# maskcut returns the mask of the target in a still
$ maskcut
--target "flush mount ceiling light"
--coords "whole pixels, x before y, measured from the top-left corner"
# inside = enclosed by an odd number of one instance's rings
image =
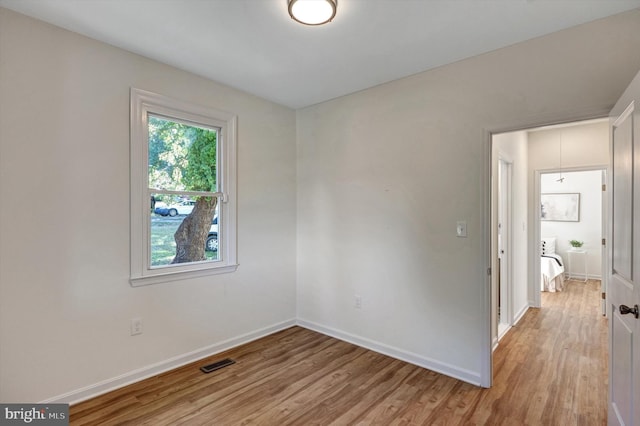
[[[295,20],[306,25],[321,25],[331,21],[335,17],[337,9],[337,0],[289,0],[288,10],[291,17]]]

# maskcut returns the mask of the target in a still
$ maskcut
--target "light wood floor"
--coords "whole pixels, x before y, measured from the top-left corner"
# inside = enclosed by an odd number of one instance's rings
[[[607,376],[606,321],[600,314],[599,280],[585,283],[569,281],[565,292],[543,294],[543,308],[529,310],[517,326],[507,333],[494,355],[494,387],[483,389],[358,347],[302,328],[294,327],[197,363],[158,376],[71,407],[71,424],[192,425],[324,425],[328,424],[395,425],[606,425]],[[207,375],[198,371],[200,366],[225,357],[233,358],[237,363]]]

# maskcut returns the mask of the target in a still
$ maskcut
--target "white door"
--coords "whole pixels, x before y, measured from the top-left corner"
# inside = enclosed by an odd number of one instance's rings
[[[604,243],[607,241],[608,217],[609,211],[607,185],[608,187],[607,178],[607,170],[602,170],[602,192],[601,205],[602,211],[601,234],[602,238],[601,255],[602,262],[601,263],[601,291],[602,299],[601,306],[602,316],[606,315],[607,302],[606,298],[609,276],[607,272],[608,270],[608,245]]]
[[[511,325],[511,307],[510,298],[512,282],[511,255],[511,181],[512,175],[511,164],[503,159],[499,159],[498,166],[498,253],[499,265],[498,288],[498,339],[502,338]]]
[[[610,385],[608,419],[610,425],[640,425],[640,321],[638,313],[640,302],[640,74],[638,74],[611,112],[611,144],[613,176],[612,181],[612,193],[611,236],[612,240],[609,266],[611,274],[609,284],[609,341],[610,345],[609,362],[609,381]]]

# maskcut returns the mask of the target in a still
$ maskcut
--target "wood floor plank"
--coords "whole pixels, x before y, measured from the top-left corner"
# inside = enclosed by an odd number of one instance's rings
[[[299,377],[310,380],[309,369],[328,359],[334,359],[336,364],[364,352],[364,349],[333,339],[319,339],[319,343],[284,360],[276,358],[265,362],[262,357],[247,368],[252,374],[241,371],[245,363],[243,356],[233,356],[237,363],[206,376],[214,375],[211,380],[212,384],[194,389],[187,390],[181,394],[177,394],[168,399],[187,398],[192,401],[193,412],[174,412],[168,415],[162,409],[154,411],[143,417],[136,418],[134,424],[159,424],[160,422],[196,424],[201,421],[205,424],[211,421],[222,422],[223,416],[249,403],[254,408],[263,402],[267,396],[279,394],[287,384]],[[314,374],[320,376],[332,370],[333,364],[325,370],[321,369]],[[209,382],[205,378],[204,383]]]
[[[600,282],[591,280],[586,283],[568,280],[565,292],[543,293],[543,308],[529,310],[517,325],[504,336],[494,354],[494,387],[483,389],[437,373],[298,327],[294,327],[225,352],[72,406],[70,424],[79,425],[357,425],[605,425],[607,412],[607,320],[600,315]],[[200,373],[199,366],[229,357],[237,363],[210,374]]]

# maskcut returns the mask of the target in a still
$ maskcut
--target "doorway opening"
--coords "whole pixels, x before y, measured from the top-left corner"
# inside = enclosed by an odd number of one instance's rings
[[[565,281],[571,280],[585,283],[589,280],[595,280],[601,289],[602,299],[602,314],[605,315],[606,272],[607,257],[605,247],[605,234],[607,213],[606,190],[607,169],[605,165],[604,166],[578,167],[567,169],[536,171],[536,206],[540,206],[535,229],[541,249],[541,256],[536,258],[538,265],[534,265],[534,272],[537,272],[536,281],[540,283],[540,291],[556,292],[564,290]],[[545,307],[540,292],[537,292],[536,306]]]
[[[496,272],[491,274],[491,333],[494,351],[499,341],[522,317],[530,307],[541,308],[541,239],[556,231],[548,231],[541,224],[541,183],[546,179],[561,179],[566,189],[556,188],[545,190],[551,192],[580,193],[582,214],[574,224],[574,229],[556,236],[557,250],[566,257],[565,263],[569,262],[567,251],[570,247],[569,240],[584,241],[583,249],[588,253],[582,256],[571,254],[571,265],[566,265],[567,271],[578,277],[602,280],[602,293],[606,293],[606,251],[603,246],[606,217],[606,195],[602,191],[609,161],[609,134],[608,119],[604,118],[516,131],[491,134],[491,270]],[[595,189],[598,193],[597,207],[593,207],[592,201],[593,195],[582,195],[583,188],[572,189],[568,187],[578,172],[590,172],[598,174],[598,183]],[[598,222],[589,232],[578,231],[579,227],[585,228],[588,208],[600,211]]]

